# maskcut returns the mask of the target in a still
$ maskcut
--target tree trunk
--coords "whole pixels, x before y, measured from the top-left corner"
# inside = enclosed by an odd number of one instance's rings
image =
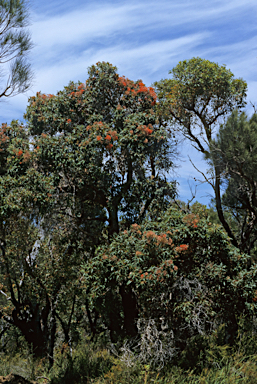
[[[220,175],[218,171],[217,166],[214,166],[215,174],[215,186],[214,184],[215,199],[216,207],[219,219],[223,227],[231,239],[232,244],[236,247],[239,248],[237,241],[233,234],[231,229],[228,224],[224,216],[221,202],[220,185]]]
[[[137,300],[131,288],[127,286],[123,285],[120,288],[120,293],[122,298],[122,302],[124,315],[124,326],[125,332],[127,335],[132,337],[137,335],[138,332],[136,324],[136,320],[138,316]]]
[[[118,233],[119,231],[118,213],[118,207],[115,205],[108,210],[109,212],[109,228],[108,233],[110,238],[114,233]]]
[[[35,357],[43,358],[50,354],[49,360],[51,364],[53,357],[53,351],[55,339],[56,323],[54,316],[51,320],[51,324],[50,328],[46,323],[43,323],[41,316],[33,316],[31,320],[26,319],[22,319],[18,317],[18,311],[15,309],[12,314],[13,324],[15,326],[21,331],[25,338],[28,344],[32,346],[32,352]]]

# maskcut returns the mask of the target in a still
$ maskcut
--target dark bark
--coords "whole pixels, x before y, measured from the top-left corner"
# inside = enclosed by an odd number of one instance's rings
[[[111,342],[116,343],[121,335],[122,336],[123,336],[123,332],[121,326],[121,319],[119,315],[116,311],[112,311],[108,314],[109,316],[109,320],[108,318],[109,325],[108,327],[110,331],[110,334]]]
[[[49,358],[50,368],[53,366],[54,360],[53,356],[54,352],[54,347],[56,335],[56,321],[55,312],[53,312],[50,321],[50,332],[48,352]]]
[[[131,336],[131,337],[136,336],[138,332],[136,324],[136,319],[138,318],[138,314],[137,301],[135,295],[130,287],[126,286],[123,284],[120,288],[120,292],[122,299],[122,303],[124,315],[124,328],[126,335]]]
[[[36,304],[27,299],[23,301],[19,291],[19,287],[17,283],[16,285],[18,292],[18,299],[16,296],[13,287],[8,260],[7,261],[5,250],[6,245],[5,241],[1,241],[0,246],[8,279],[8,286],[11,295],[10,299],[14,307],[12,315],[9,319],[0,312],[0,316],[2,316],[4,320],[18,328],[24,336],[28,344],[32,346],[32,350],[35,357],[41,357],[49,356],[50,365],[52,362],[53,350],[55,338],[56,324],[54,311],[51,308],[51,304],[45,288],[39,278],[35,276],[28,263],[24,263],[24,267],[27,271],[34,279],[38,283],[42,290],[41,304]],[[28,312],[24,308],[26,307],[30,308]]]
[[[127,180],[126,181],[121,187],[120,191],[116,196],[112,198],[112,201],[110,207],[108,208],[109,218],[109,236],[111,237],[114,233],[118,233],[119,231],[118,210],[119,205],[121,201],[125,196],[131,185],[133,180],[133,167],[132,162],[130,158],[128,158]]]
[[[57,312],[56,311],[56,316],[58,320],[59,320],[63,330],[64,334],[65,341],[69,344],[70,344],[70,333],[71,321],[75,310],[76,296],[75,294],[73,298],[71,312],[69,318],[68,323],[64,323],[66,322],[61,318]]]
[[[215,176],[215,186],[214,184],[215,199],[216,207],[219,219],[225,230],[230,238],[233,245],[238,248],[238,243],[232,232],[232,231],[224,217],[223,210],[221,202],[220,185],[220,176],[218,170],[216,166],[214,166]]]
[[[228,345],[233,346],[236,340],[238,332],[238,325],[235,314],[232,312],[229,316],[228,320],[226,322],[225,335],[226,333],[226,340],[225,340]]]
[[[96,334],[96,325],[98,317],[98,313],[95,309],[95,317],[93,321],[92,316],[89,307],[88,299],[86,297],[85,303],[87,315],[89,322],[92,336],[91,337],[91,341],[93,340]],[[87,289],[87,295],[88,293],[89,289],[88,291]]]
[[[118,209],[117,205],[114,205],[108,210],[109,214],[109,225],[108,232],[110,238],[114,233],[118,233],[119,231],[118,213]]]
[[[17,309],[14,309],[12,313],[13,324],[21,331],[25,338],[28,344],[32,346],[32,350],[35,357],[39,357],[41,358],[47,355],[48,352],[47,343],[49,336],[48,329],[44,329],[40,323],[40,319],[35,317],[30,320],[20,318]]]

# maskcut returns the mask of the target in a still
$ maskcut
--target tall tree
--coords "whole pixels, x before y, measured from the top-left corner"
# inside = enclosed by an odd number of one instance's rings
[[[69,217],[72,225],[85,232],[87,241],[91,240],[94,247],[101,242],[101,225],[107,229],[109,241],[122,229],[129,228],[130,224],[142,222],[149,211],[149,207],[158,199],[165,205],[174,198],[176,191],[175,183],[168,182],[166,178],[169,170],[173,167],[173,157],[175,150],[168,132],[157,120],[155,111],[156,95],[153,88],[145,86],[141,80],[133,81],[118,75],[116,67],[104,62],[89,67],[87,83],[71,83],[55,96],[38,93],[36,97],[31,97],[26,116],[29,122],[29,130],[34,139],[34,145],[37,155],[37,163],[42,175],[53,175],[55,187],[54,195],[58,202],[55,206]],[[123,285],[122,290],[124,298],[123,302],[125,317],[130,315],[131,309],[136,315],[136,303],[133,291],[129,286]],[[130,321],[125,321],[128,334],[132,332]],[[110,322],[114,324],[114,318],[111,314]]]
[[[3,124],[0,130],[0,316],[2,320],[20,330],[29,344],[32,344],[33,351],[36,356],[43,356],[48,354],[52,363],[53,350],[56,334],[56,326],[57,318],[61,320],[67,334],[71,325],[69,317],[74,314],[74,304],[77,288],[77,277],[81,261],[82,252],[76,252],[75,247],[71,247],[71,229],[68,221],[60,217],[47,215],[57,202],[51,196],[53,189],[51,176],[43,178],[35,164],[35,154],[30,149],[30,138],[26,128],[16,122],[12,122],[10,126]],[[77,240],[80,234],[77,232]]]
[[[60,324],[67,343],[70,338],[70,332],[75,311],[77,310],[76,297],[80,286],[78,269],[82,262],[92,258],[96,247],[101,243],[108,242],[104,233],[108,231],[109,241],[122,228],[129,228],[131,223],[141,222],[149,212],[149,206],[155,206],[157,198],[164,207],[176,194],[175,184],[167,182],[166,175],[173,165],[168,133],[156,120],[155,107],[156,96],[154,90],[145,86],[141,81],[134,82],[118,75],[115,67],[108,63],[99,63],[89,68],[89,77],[86,83],[71,83],[55,96],[39,93],[30,99],[27,112],[28,128],[14,122],[9,126],[3,124],[0,130],[0,237],[2,242],[0,256],[0,297],[3,304],[0,315],[3,319],[21,330],[28,342],[33,344],[34,353],[41,356],[47,353],[51,356],[55,339],[56,324]],[[128,307],[132,304],[135,308],[134,292],[125,284],[122,288],[124,311],[129,316]],[[92,314],[86,299],[86,309],[91,330],[94,335],[96,312]],[[131,333],[131,323],[126,319],[127,331]],[[158,210],[153,208],[151,216],[158,216]],[[65,300],[69,307],[69,315],[66,314]]]
[[[172,79],[166,79],[155,83],[160,104],[161,115],[163,119],[167,119],[175,123],[184,136],[191,141],[192,145],[208,159],[211,155],[211,148],[215,134],[215,130],[221,118],[223,118],[235,108],[240,108],[245,105],[245,101],[247,86],[246,82],[241,79],[236,79],[230,70],[213,62],[199,58],[194,58],[180,62],[170,73],[173,75]],[[213,163],[213,176],[212,180],[205,178],[212,186],[215,194],[215,200],[217,212],[221,223],[235,246],[239,246],[238,242],[225,218],[222,206],[221,197],[221,170]]]
[[[29,16],[26,2],[23,0],[0,0],[0,63],[1,67],[0,74],[1,83],[0,93],[0,97],[7,97],[16,95],[25,91],[29,88],[32,78],[32,73],[30,65],[26,60],[26,55],[32,47],[30,35],[26,28],[29,21]],[[5,70],[7,65],[9,65],[9,71]],[[6,73],[8,74],[6,79]]]
[[[141,80],[135,82],[118,75],[117,69],[110,64],[105,62],[89,67],[89,77],[86,83],[71,83],[55,96],[38,93],[36,97],[31,97],[26,116],[29,122],[30,133],[34,138],[34,145],[37,149],[39,166],[42,173],[54,175],[58,199],[63,199],[69,204],[71,216],[86,227],[91,227],[93,222],[108,222],[109,237],[119,230],[121,220],[123,226],[128,226],[133,222],[143,220],[149,206],[158,195],[168,199],[174,197],[175,189],[174,184],[167,182],[166,175],[173,165],[172,158],[175,150],[164,127],[157,122],[155,113],[156,95],[153,89],[145,86]]]

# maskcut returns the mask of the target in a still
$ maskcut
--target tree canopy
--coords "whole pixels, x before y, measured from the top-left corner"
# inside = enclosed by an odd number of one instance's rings
[[[173,75],[173,79],[166,79],[155,83],[160,104],[160,114],[166,119],[175,122],[185,138],[189,139],[194,147],[208,158],[211,156],[211,148],[215,135],[215,129],[220,122],[221,117],[224,117],[234,109],[244,107],[246,103],[245,101],[247,86],[246,82],[241,79],[235,79],[231,71],[224,66],[199,58],[192,58],[192,59],[181,62],[169,72]],[[215,200],[217,212],[221,223],[232,240],[234,245],[238,247],[238,243],[233,233],[225,218],[222,206],[220,184],[221,180],[220,169],[213,163],[213,177],[209,179],[205,176],[205,181],[209,182],[213,188],[215,195]]]
[[[119,222],[122,218],[125,226],[143,219],[149,206],[157,195],[167,199],[174,197],[175,185],[167,182],[166,176],[173,165],[172,159],[175,149],[165,128],[157,123],[154,108],[157,99],[154,90],[145,86],[141,80],[134,82],[118,75],[115,67],[107,63],[100,63],[89,68],[89,77],[86,83],[71,83],[55,96],[38,93],[36,97],[30,99],[26,117],[29,122],[29,130],[34,139],[34,145],[43,174],[51,174],[58,191],[59,197],[66,199],[67,204],[77,204],[75,216],[80,222],[107,221],[109,234],[119,231]],[[92,203],[98,211],[97,216],[93,216]],[[91,213],[86,212],[89,203]]]
[[[84,265],[84,286],[90,293],[90,302],[103,316],[103,321],[113,334],[125,332],[129,335],[135,335],[136,319],[147,318],[162,319],[174,333],[175,348],[184,348],[190,338],[199,334],[208,333],[213,330],[213,324],[227,324],[227,340],[233,341],[238,327],[237,320],[240,315],[248,316],[256,311],[254,298],[257,286],[256,277],[256,265],[248,269],[249,255],[243,254],[232,246],[229,239],[220,226],[211,223],[205,210],[198,210],[199,213],[183,213],[177,206],[172,206],[158,221],[152,222],[146,221],[141,225],[133,224],[130,228],[115,236],[111,244],[102,245],[97,251],[95,257]],[[133,299],[128,295],[129,291],[133,292]]]

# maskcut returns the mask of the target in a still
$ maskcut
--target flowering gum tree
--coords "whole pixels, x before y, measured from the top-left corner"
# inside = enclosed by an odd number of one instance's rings
[[[168,133],[162,125],[158,123],[155,112],[156,95],[153,89],[145,86],[141,80],[135,82],[118,75],[115,67],[108,63],[103,62],[89,67],[89,77],[85,83],[71,83],[56,95],[47,95],[39,93],[34,97],[30,98],[26,116],[30,135],[33,137],[33,150],[35,166],[43,177],[51,177],[54,187],[51,198],[56,203],[51,213],[68,222],[71,229],[70,239],[71,245],[69,252],[82,254],[87,259],[94,256],[94,249],[105,240],[104,233],[107,229],[109,242],[114,234],[134,223],[140,224],[149,212],[149,207],[155,205],[158,199],[158,206],[164,208],[175,195],[175,183],[168,183],[166,179],[167,172],[173,167],[172,156],[175,152]],[[134,306],[134,293],[130,286],[123,286],[123,298],[124,313],[128,313],[130,308]],[[89,321],[94,334],[94,321],[88,305],[86,307]],[[126,321],[127,331],[131,331],[130,321]],[[157,209],[151,211],[152,216],[159,214]]]
[[[108,222],[109,236],[119,231],[119,220],[125,228],[132,223],[141,221],[145,216],[149,206],[157,195],[164,200],[173,198],[175,191],[174,183],[167,183],[165,175],[173,165],[171,156],[174,151],[167,132],[157,121],[155,113],[156,95],[153,88],[145,86],[141,80],[135,82],[118,75],[115,68],[111,64],[102,62],[90,67],[88,80],[84,83],[71,83],[55,96],[38,93],[35,97],[30,98],[26,116],[28,120],[30,133],[34,139],[34,148],[39,148],[37,160],[42,173],[54,175],[56,188],[55,194],[69,205],[70,214],[81,225],[87,226],[93,222]],[[89,213],[88,204],[91,208]]]

